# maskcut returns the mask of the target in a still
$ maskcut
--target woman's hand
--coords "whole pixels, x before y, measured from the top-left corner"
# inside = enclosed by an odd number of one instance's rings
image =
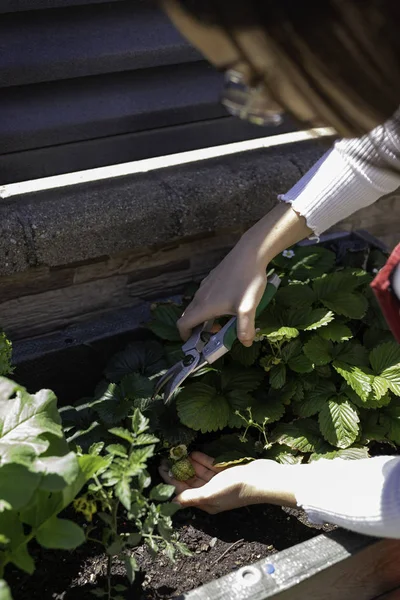
[[[174,501],[178,503],[183,507],[196,507],[213,514],[253,504],[268,503],[289,506],[297,506],[292,485],[293,468],[279,464],[274,461],[259,459],[245,465],[235,466],[223,469],[213,466],[213,458],[203,453],[195,451],[189,456],[197,475],[183,483],[170,476],[167,460],[163,462],[159,469],[160,474],[165,482],[175,486],[177,495]]]
[[[234,248],[225,258],[203,281],[193,300],[178,322],[179,331],[183,339],[187,339],[195,326],[210,319],[225,315],[238,315],[237,327],[238,339],[246,346],[251,346],[255,336],[255,317],[256,309],[262,297],[267,281],[266,272],[268,264],[272,258],[285,249],[310,234],[311,230],[307,226],[304,218],[299,216],[288,204],[279,204],[245,234]]]

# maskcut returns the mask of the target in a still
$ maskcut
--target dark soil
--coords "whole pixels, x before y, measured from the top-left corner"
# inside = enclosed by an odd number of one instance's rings
[[[141,546],[133,551],[142,571],[133,587],[118,593],[128,600],[165,600],[170,599],[224,575],[242,566],[247,565],[308,539],[324,531],[330,531],[332,527],[311,527],[301,511],[265,505],[232,511],[215,516],[208,515],[200,511],[190,509],[177,513],[175,521],[181,539],[193,553],[192,557],[178,556],[174,565],[161,553],[154,559],[145,547]],[[94,598],[91,592],[96,588],[106,587],[107,558],[94,547],[84,546],[72,552],[48,551],[36,546],[31,549],[36,561],[37,569],[32,577],[12,568],[5,576],[12,588],[14,600],[80,600]],[[124,566],[115,560],[112,570],[112,585],[127,585]]]

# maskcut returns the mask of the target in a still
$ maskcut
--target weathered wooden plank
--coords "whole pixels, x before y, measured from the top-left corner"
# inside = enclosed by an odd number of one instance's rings
[[[295,546],[237,571],[181,596],[177,600],[263,600],[269,599],[284,600],[374,600],[381,594],[397,588],[400,584],[400,542],[396,540],[379,540],[339,530],[327,535],[322,535]],[[396,596],[389,597],[384,600],[397,600]]]

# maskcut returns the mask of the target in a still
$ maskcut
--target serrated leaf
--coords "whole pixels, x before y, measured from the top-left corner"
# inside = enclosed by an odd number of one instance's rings
[[[133,373],[123,377],[120,384],[122,392],[125,398],[129,400],[151,399],[154,392],[154,381],[139,373]]]
[[[132,500],[132,495],[129,478],[123,477],[118,481],[115,487],[115,493],[117,497],[125,508],[129,511],[131,506]]]
[[[205,433],[222,429],[227,425],[230,414],[230,407],[226,398],[218,393],[216,389],[205,384],[196,382],[187,386],[178,395],[176,404],[179,417],[183,424],[197,431]]]
[[[291,370],[297,373],[308,373],[313,371],[313,365],[309,358],[302,353],[297,356],[292,357],[287,364]]]
[[[171,303],[166,303],[164,304],[158,304],[152,312],[152,319],[148,326],[151,331],[161,339],[173,342],[182,341],[177,326],[177,321],[181,316],[183,311],[182,307]]]
[[[275,444],[263,454],[263,458],[274,460],[281,464],[299,464],[303,461],[303,456],[296,451],[292,449],[288,446],[283,445]]]
[[[279,342],[279,341],[292,339],[298,337],[300,333],[298,329],[292,327],[282,326],[275,330],[271,331],[261,328],[259,334],[267,339],[271,342]]]
[[[337,292],[336,294],[332,294],[329,299],[322,299],[322,303],[333,312],[347,317],[353,319],[362,319],[368,308],[368,302],[364,296],[357,292]]]
[[[315,388],[306,393],[304,400],[292,404],[294,413],[301,417],[310,417],[318,413],[325,405],[330,397],[336,392],[336,388],[333,382],[329,380],[320,380]]]
[[[245,393],[251,392],[257,389],[264,378],[264,374],[261,370],[253,368],[241,369],[230,367],[226,367],[222,370],[220,379],[222,392],[235,391],[241,391]]]
[[[298,282],[300,283],[292,283],[287,286],[281,287],[278,290],[275,296],[276,304],[288,307],[309,307],[315,300],[315,294],[311,287],[306,284]]]
[[[289,259],[281,255],[274,257],[273,264],[284,269],[289,273],[291,279],[297,280],[301,281],[318,277],[329,271],[335,263],[335,254],[321,246],[311,245],[313,246],[298,246],[293,248],[294,255]]]
[[[227,453],[226,455],[221,455],[217,457],[214,461],[213,466],[221,468],[224,468],[232,466],[251,462],[256,459],[253,457],[243,457],[243,456],[235,458],[231,458],[231,453]]]
[[[60,519],[55,516],[45,521],[45,522],[39,529],[36,538],[39,544],[45,548],[69,550],[74,549],[85,542],[85,535],[83,529],[73,522],[66,519]]]
[[[123,445],[119,444],[111,444],[106,447],[106,451],[110,454],[122,457],[127,457],[127,453],[126,449]]]
[[[314,335],[304,346],[303,350],[310,362],[317,366],[322,366],[328,364],[332,359],[332,344],[328,341],[324,340],[317,335]]]
[[[329,449],[324,452],[319,452],[313,453],[310,457],[310,462],[316,461],[322,459],[331,459],[340,458],[346,460],[357,460],[369,458],[368,448],[366,447],[351,446],[351,447],[344,449],[334,449],[328,446]]]
[[[155,436],[151,434],[145,433],[144,433],[137,435],[134,442],[134,446],[146,445],[151,444],[155,444],[159,442],[161,440]]]
[[[376,398],[379,400],[384,396],[387,394],[389,386],[387,381],[383,378],[378,376],[374,376],[372,380],[372,387]]]
[[[357,278],[356,271],[351,269],[344,270],[322,275],[321,277],[316,278],[313,282],[313,289],[318,299],[329,299],[338,293],[347,292],[345,293],[352,292],[362,284],[362,280]]]
[[[331,364],[334,368],[344,379],[349,385],[358,395],[362,400],[366,400],[372,389],[372,380],[371,375],[360,369],[360,368],[349,365],[340,361],[335,361]]]
[[[285,364],[281,363],[273,366],[269,374],[270,375],[269,380],[271,387],[275,389],[279,389],[283,387],[286,381],[286,368]]]
[[[320,309],[316,309],[311,311],[308,319],[308,325],[305,327],[303,327],[305,331],[316,330],[322,328],[324,328],[330,323],[334,320],[334,315],[332,311],[322,308]]]
[[[313,452],[317,443],[320,441],[321,437],[318,425],[313,419],[300,419],[291,423],[279,423],[273,433],[273,440],[279,444],[283,444],[293,449],[303,452]]]
[[[334,342],[342,342],[351,339],[353,335],[349,327],[342,323],[335,321],[330,323],[325,327],[321,328],[318,333],[323,339]]]
[[[171,485],[164,484],[160,484],[151,489],[150,495],[150,499],[158,501],[163,502],[167,500],[172,496],[175,491],[175,487]]]
[[[163,346],[158,342],[154,340],[146,340],[144,341],[138,341],[130,343],[123,351],[117,353],[111,358],[104,371],[106,378],[113,383],[118,383],[126,376],[136,372],[149,377],[157,374],[167,367],[164,355]]]
[[[91,404],[91,406],[100,420],[108,427],[115,425],[127,417],[133,406],[133,403],[125,397],[125,394],[121,384],[109,383],[102,381],[97,387],[95,391],[95,399]]]
[[[109,432],[116,436],[129,442],[132,443],[134,442],[134,437],[130,431],[128,429],[120,427],[114,427],[109,430]]]
[[[287,363],[290,359],[300,354],[302,349],[302,344],[301,340],[297,339],[285,344],[281,349],[281,357],[283,361]]]
[[[329,310],[325,308],[313,309],[309,307],[302,307],[298,308],[292,308],[287,314],[287,324],[301,330],[313,330],[325,326],[334,319],[334,314]]]
[[[355,340],[349,342],[341,343],[334,347],[333,351],[333,355],[335,359],[348,364],[359,367],[364,367],[369,366],[368,353],[366,349],[358,342]]]
[[[278,421],[284,414],[286,409],[283,403],[280,395],[269,395],[260,393],[257,396],[252,405],[252,417],[254,421],[260,424],[269,424]]]
[[[393,342],[387,342],[380,345],[369,354],[371,364],[375,374],[380,375],[380,378],[385,380],[389,388],[395,395],[400,396],[400,345]]]
[[[326,441],[338,448],[347,448],[352,445],[357,438],[359,431],[359,416],[356,407],[344,396],[340,396],[329,399],[319,413],[319,423],[321,431]]]
[[[135,408],[132,418],[132,429],[136,436],[143,433],[148,430],[149,423],[149,419],[143,415],[139,409]]]
[[[250,366],[254,364],[259,356],[261,351],[261,342],[254,342],[250,347],[246,347],[241,343],[237,339],[232,347],[230,354],[233,360],[238,362],[245,366]]]

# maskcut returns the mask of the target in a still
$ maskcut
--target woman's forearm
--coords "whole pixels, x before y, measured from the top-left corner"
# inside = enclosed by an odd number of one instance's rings
[[[277,205],[250,229],[244,235],[242,239],[248,246],[252,245],[254,248],[254,253],[260,263],[266,268],[269,262],[277,255],[290,246],[302,240],[310,235],[312,231],[307,225],[305,218],[297,214],[289,204],[281,203]]]

